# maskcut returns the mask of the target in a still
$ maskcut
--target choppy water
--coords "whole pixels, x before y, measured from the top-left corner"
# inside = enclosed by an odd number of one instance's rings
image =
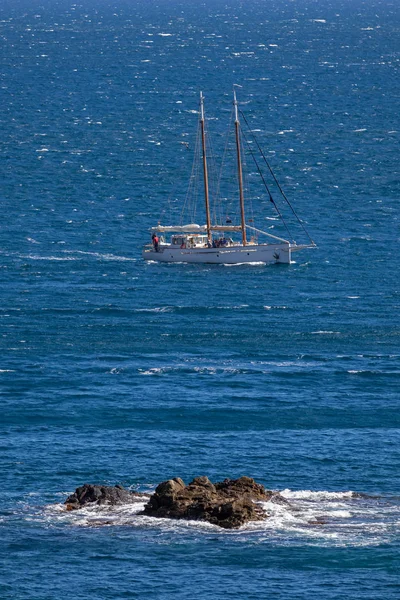
[[[391,599],[399,597],[399,311],[398,128],[400,12],[396,2],[240,2],[172,3],[2,3],[0,12],[3,45],[1,94],[2,214],[0,256],[1,293],[1,418],[0,597],[13,599],[94,598],[225,598],[234,593],[240,597]],[[234,83],[242,84],[241,102],[279,178],[319,247],[297,255],[295,265],[211,266],[143,263],[140,250],[173,188],[178,198],[193,156],[183,143],[195,132],[198,91],[204,90],[218,146]],[[66,513],[61,506],[67,495],[83,482],[121,484],[146,492],[171,475],[189,479],[204,474],[214,480],[246,474],[286,495],[292,507],[268,505],[269,519],[232,532],[201,523],[156,520],[138,515],[140,505]]]

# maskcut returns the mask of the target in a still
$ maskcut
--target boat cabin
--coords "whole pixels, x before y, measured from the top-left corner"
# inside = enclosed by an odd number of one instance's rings
[[[206,235],[190,234],[180,234],[176,235],[173,235],[171,239],[171,246],[176,247],[182,248],[205,247],[207,246],[207,242],[208,240]]]

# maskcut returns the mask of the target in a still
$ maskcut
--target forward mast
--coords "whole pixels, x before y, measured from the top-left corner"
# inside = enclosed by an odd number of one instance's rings
[[[204,106],[204,97],[201,91],[200,94],[200,119],[201,131],[202,147],[203,165],[204,187],[205,201],[206,221],[207,237],[210,244],[211,242],[211,221],[210,214],[209,195],[208,172],[207,164],[206,143],[205,123]]]
[[[212,238],[212,231],[241,231],[242,235],[242,242],[243,246],[247,245],[245,216],[244,203],[243,176],[241,154],[240,129],[240,123],[238,113],[238,105],[235,90],[234,92],[235,127],[238,176],[241,222],[241,226],[215,225],[211,224],[210,208],[209,187],[207,157],[207,151],[205,121],[204,100],[203,92],[200,92],[200,121],[202,148],[204,191],[207,239],[211,244]]]

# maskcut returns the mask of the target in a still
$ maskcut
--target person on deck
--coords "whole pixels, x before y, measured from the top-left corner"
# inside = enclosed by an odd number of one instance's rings
[[[159,250],[159,240],[158,236],[154,233],[153,232],[152,239],[154,248],[157,253]]]

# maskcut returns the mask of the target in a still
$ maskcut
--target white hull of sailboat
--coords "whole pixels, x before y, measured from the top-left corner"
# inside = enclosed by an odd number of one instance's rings
[[[226,215],[226,225],[211,221],[208,178],[207,153],[204,107],[204,97],[200,91],[200,112],[199,127],[203,165],[205,213],[205,225],[198,225],[192,221],[185,225],[176,226],[172,225],[166,226],[160,223],[155,227],[151,228],[153,244],[149,244],[144,247],[142,255],[144,259],[149,261],[164,262],[212,264],[274,263],[290,264],[292,252],[309,246],[299,246],[295,243],[259,229],[246,223],[242,163],[240,127],[238,105],[234,90],[234,115],[239,193],[240,223],[232,224],[232,220]],[[259,166],[252,153],[270,200],[283,221],[283,217],[273,198]],[[294,212],[292,207],[276,179],[262,151],[256,143],[265,162],[281,194]],[[258,244],[258,234],[266,235],[270,243]],[[227,234],[240,234],[241,242],[225,236]],[[171,244],[167,243],[165,237],[158,234],[172,233]],[[251,231],[251,238],[248,242],[247,231]],[[197,187],[190,183],[192,190]],[[287,232],[289,231],[284,221]],[[315,245],[308,236],[314,247]]]
[[[179,262],[213,264],[237,264],[261,262],[262,263],[276,263],[291,264],[291,252],[300,248],[292,244],[260,244],[258,245],[239,246],[222,248],[173,248],[167,247],[161,248],[156,252],[153,248],[148,246],[144,248],[142,255],[145,260],[161,262]]]

